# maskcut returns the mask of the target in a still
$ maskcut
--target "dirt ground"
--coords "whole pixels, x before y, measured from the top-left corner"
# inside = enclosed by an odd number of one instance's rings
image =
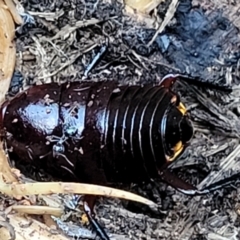
[[[180,73],[191,77],[190,84],[183,81],[176,84],[176,89],[188,109],[196,131],[194,137],[186,151],[172,167],[179,176],[202,188],[211,182],[232,174],[238,171],[238,149],[240,130],[239,118],[240,114],[239,63],[240,50],[239,17],[240,2],[234,1],[202,1],[198,0],[188,1],[180,1],[173,18],[159,35],[150,43],[158,27],[164,19],[172,1],[167,0],[151,13],[151,23],[143,17],[137,20],[135,16],[125,11],[121,1],[81,0],[69,1],[61,0],[23,1],[21,1],[25,10],[27,23],[16,31],[17,51],[17,60],[16,69],[9,95],[13,96],[19,91],[33,84],[40,84],[52,81],[56,82],[75,81],[82,79],[97,81],[101,79],[113,79],[125,84],[135,84],[155,82],[168,73]],[[151,199],[159,204],[159,212],[154,212],[144,206],[113,199],[100,198],[96,210],[99,221],[105,228],[111,239],[168,239],[229,240],[240,239],[240,191],[236,185],[204,196],[190,197],[180,193],[160,181],[152,185],[144,184],[140,186],[132,185],[128,189]],[[76,239],[87,233],[90,240],[96,237],[81,225],[81,231],[72,225],[70,230],[66,230],[66,225],[61,225],[67,234]],[[87,68],[93,59],[102,49],[104,54],[92,69]],[[232,92],[228,91],[232,87]]]

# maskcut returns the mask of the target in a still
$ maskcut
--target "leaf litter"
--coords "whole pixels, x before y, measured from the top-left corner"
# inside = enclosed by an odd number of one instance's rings
[[[239,86],[239,48],[240,38],[236,26],[232,23],[237,23],[235,14],[238,3],[226,6],[225,1],[219,1],[219,6],[213,1],[164,1],[151,11],[149,16],[127,11],[122,1],[63,1],[22,1],[23,11],[33,17],[34,21],[25,23],[16,33],[17,57],[16,69],[23,75],[23,84],[19,83],[21,91],[30,85],[51,82],[75,81],[85,78],[86,69],[96,56],[104,44],[108,43],[107,50],[87,75],[87,80],[114,79],[123,84],[136,84],[156,82],[168,72],[178,72],[218,86],[229,85],[233,87],[232,93],[219,91],[211,87],[197,87],[193,84],[178,83],[176,89],[188,109],[196,131],[194,138],[184,154],[172,167],[181,177],[187,179],[196,185],[204,186],[237,170],[239,159]],[[96,207],[97,216],[113,239],[239,239],[239,188],[235,186],[204,196],[191,197],[182,195],[160,181],[153,184],[131,185],[128,189],[159,203],[158,213],[153,212],[144,206],[115,199],[101,198]],[[66,225],[61,225],[73,238],[74,230],[68,231]],[[74,220],[74,213],[66,222]],[[76,229],[75,237],[80,236]],[[167,14],[169,18],[164,24]],[[65,202],[62,196],[61,201]]]

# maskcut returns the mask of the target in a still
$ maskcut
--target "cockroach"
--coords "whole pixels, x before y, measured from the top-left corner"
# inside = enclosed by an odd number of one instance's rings
[[[4,129],[7,146],[12,148],[12,152],[20,159],[33,164],[43,169],[55,176],[61,176],[62,180],[67,180],[106,185],[106,184],[119,182],[124,183],[138,182],[156,178],[162,175],[164,169],[182,153],[193,135],[193,128],[185,108],[177,94],[171,91],[171,87],[176,78],[169,76],[163,79],[159,85],[129,86],[121,86],[115,81],[87,82],[69,82],[61,85],[54,83],[34,86],[19,94],[13,99],[2,104],[0,114],[1,129]],[[182,186],[183,190],[190,187]]]
[[[106,185],[113,183],[135,183],[159,178],[186,194],[202,193],[172,173],[166,167],[184,152],[194,133],[192,124],[185,107],[176,93],[171,90],[178,75],[167,75],[157,84],[125,86],[113,81],[87,82],[74,82],[61,84],[53,83],[34,86],[19,94],[11,100],[3,103],[0,110],[0,126],[4,131],[4,137],[8,147],[12,149],[12,153],[19,159],[28,162],[65,181],[75,181],[87,183]]]

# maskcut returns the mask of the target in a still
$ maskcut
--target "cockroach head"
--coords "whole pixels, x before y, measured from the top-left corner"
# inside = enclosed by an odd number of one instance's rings
[[[192,123],[187,115],[184,115],[181,121],[180,122],[179,128],[180,130],[180,135],[181,141],[185,144],[189,143],[189,142],[193,136],[194,132]]]
[[[185,107],[180,101],[178,97],[176,97],[166,112],[161,123],[161,132],[164,148],[166,159],[168,162],[172,161],[183,152],[186,147],[190,141],[194,133],[193,125],[190,120]]]

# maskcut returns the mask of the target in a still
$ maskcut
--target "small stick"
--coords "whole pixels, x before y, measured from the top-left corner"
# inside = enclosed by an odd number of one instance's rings
[[[158,35],[162,33],[162,32],[173,17],[175,13],[176,9],[178,5],[178,0],[173,0],[170,5],[168,9],[163,22],[161,23],[153,37],[147,45],[148,47],[152,45],[153,41],[154,42]]]
[[[108,42],[106,42],[100,49],[100,50],[93,59],[90,64],[89,64],[85,70],[84,75],[86,77],[87,77],[89,73],[96,65],[100,60],[106,51],[108,46]]]
[[[109,236],[108,236],[104,230],[97,221],[94,217],[94,215],[91,210],[89,206],[88,207],[88,203],[84,201],[83,207],[84,205],[84,211],[86,214],[90,223],[91,223],[97,233],[102,240],[110,240]]]

